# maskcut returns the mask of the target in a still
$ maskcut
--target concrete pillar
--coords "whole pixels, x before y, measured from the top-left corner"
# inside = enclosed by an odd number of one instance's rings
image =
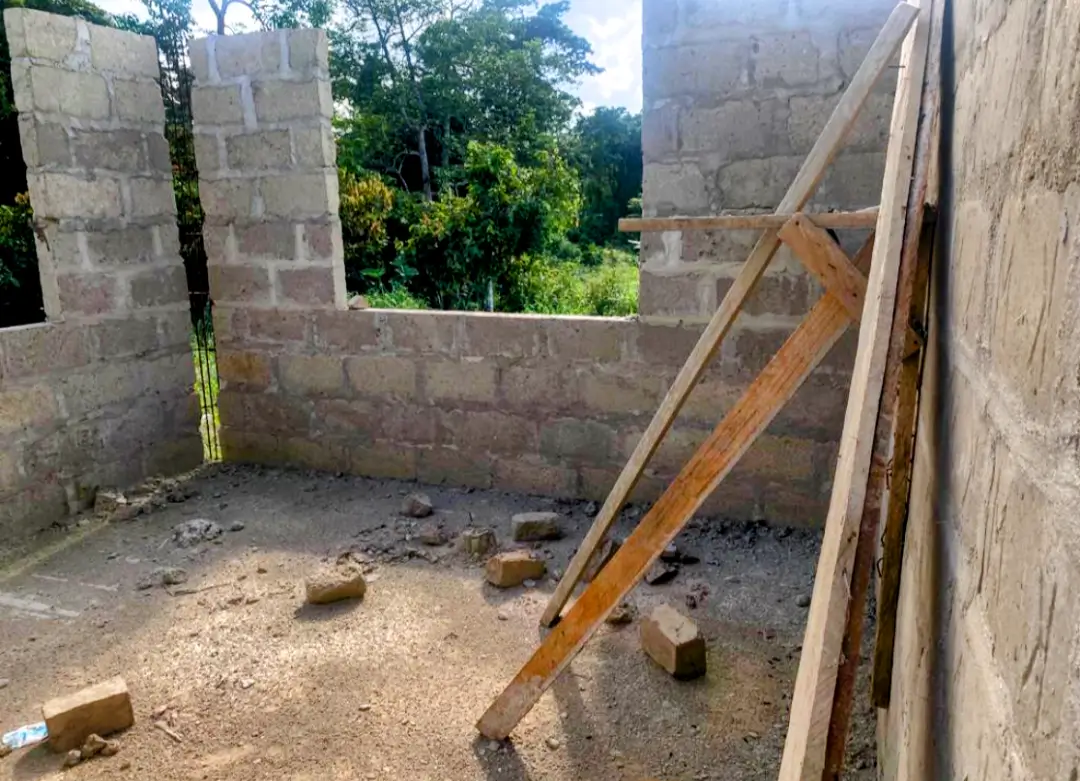
[[[338,185],[331,123],[332,111],[326,32],[307,29],[204,38],[191,43],[191,59],[196,82],[192,95],[197,166],[200,174],[200,194],[205,215],[204,236],[210,270],[211,292],[223,320],[227,320],[233,310],[323,310],[347,307],[342,241],[338,213]]]

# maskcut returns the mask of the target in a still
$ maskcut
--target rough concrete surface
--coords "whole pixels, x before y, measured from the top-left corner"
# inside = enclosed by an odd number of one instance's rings
[[[137,724],[119,737],[121,753],[62,772],[65,779],[501,779],[772,779],[777,770],[805,615],[794,599],[809,588],[819,540],[813,531],[775,532],[762,526],[697,521],[678,543],[703,559],[665,587],[638,586],[632,597],[643,613],[692,592],[702,596],[692,616],[708,642],[709,674],[694,682],[678,683],[646,658],[639,646],[637,626],[604,627],[505,744],[479,740],[472,724],[536,647],[539,616],[554,585],[550,576],[535,587],[500,590],[484,584],[483,563],[453,546],[433,550],[407,540],[419,522],[399,516],[400,503],[416,484],[261,468],[211,467],[189,485],[198,494],[123,522],[94,522],[58,536],[49,548],[0,572],[0,613],[4,626],[0,676],[10,679],[0,711],[0,727],[9,728],[38,719],[43,700],[121,673],[130,687]],[[439,523],[455,534],[468,525],[493,527],[504,550],[510,548],[511,515],[525,511],[560,511],[568,538],[528,547],[561,571],[590,522],[583,503],[429,486]],[[304,605],[302,580],[344,553],[363,565],[369,586],[364,600],[317,607]],[[62,758],[43,749],[18,752],[0,762],[2,779],[60,778]],[[174,526],[192,518],[208,518],[233,531],[196,548],[178,548],[171,540]],[[873,778],[872,717],[863,708],[852,750],[853,778]],[[182,586],[136,591],[138,578],[165,565],[187,568],[191,578]],[[616,526],[624,536],[642,508],[633,507]]]

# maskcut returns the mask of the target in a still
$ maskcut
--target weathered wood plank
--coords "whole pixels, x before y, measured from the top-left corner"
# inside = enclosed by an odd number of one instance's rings
[[[619,232],[662,232],[671,231],[755,229],[780,228],[786,221],[788,215],[780,213],[750,215],[720,215],[701,217],[625,218],[619,220]],[[815,224],[825,229],[872,228],[876,224],[878,209],[875,207],[856,211],[808,213],[804,216]]]
[[[843,303],[854,321],[858,322],[862,316],[866,287],[866,276],[852,265],[851,261],[843,250],[825,230],[809,221],[805,215],[797,214],[790,219],[779,232],[780,239],[791,248],[796,256],[813,276],[818,279],[827,291]]]

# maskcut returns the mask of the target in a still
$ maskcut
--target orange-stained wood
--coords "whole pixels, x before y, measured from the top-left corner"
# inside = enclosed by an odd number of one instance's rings
[[[866,290],[866,279],[864,274],[854,267],[846,254],[828,232],[812,222],[804,214],[797,214],[789,220],[779,232],[780,237],[794,252],[796,256],[818,281],[844,305],[852,319],[857,322],[861,319]]]

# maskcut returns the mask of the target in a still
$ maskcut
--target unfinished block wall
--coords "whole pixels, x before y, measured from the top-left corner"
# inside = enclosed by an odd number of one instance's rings
[[[882,771],[885,779],[1067,780],[1080,778],[1080,160],[1076,145],[1080,84],[1076,55],[1080,45],[1080,5],[1052,0],[954,0],[945,27],[941,241],[934,269],[932,347],[925,377],[903,577],[891,706],[882,722]]]
[[[164,113],[159,86],[157,50],[152,38],[91,25],[80,20],[21,9],[4,11],[12,62],[12,80],[34,217],[47,323],[0,330],[0,538],[6,548],[93,500],[96,487],[127,485],[155,472],[180,472],[202,461],[193,383],[187,289],[179,249],[168,147],[163,135]]]
[[[643,210],[646,217],[771,211],[778,205],[851,78],[896,2],[892,0],[643,0]],[[642,234],[639,312],[652,321],[706,322],[723,298],[760,233],[756,231],[675,231]],[[878,204],[895,77],[883,78],[865,107],[843,153],[832,166],[811,204],[817,210],[866,207]],[[822,293],[785,249],[781,251],[751,299],[737,327],[791,328]],[[854,251],[863,237],[844,235],[845,245]]]

